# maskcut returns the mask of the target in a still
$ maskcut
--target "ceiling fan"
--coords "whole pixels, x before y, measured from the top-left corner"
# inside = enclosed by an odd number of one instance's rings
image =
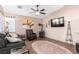
[[[32,8],[31,9],[33,12],[30,13],[35,13],[37,15],[41,14],[45,15],[47,13],[43,12],[46,10],[44,9],[39,9],[39,6],[41,5],[36,5],[36,9]]]

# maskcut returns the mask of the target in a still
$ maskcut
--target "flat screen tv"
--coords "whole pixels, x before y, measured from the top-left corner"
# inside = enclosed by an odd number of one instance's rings
[[[64,27],[64,17],[61,17],[57,18],[51,19],[51,27]]]

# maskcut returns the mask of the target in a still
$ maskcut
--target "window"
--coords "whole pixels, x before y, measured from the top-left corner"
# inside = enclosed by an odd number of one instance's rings
[[[6,17],[6,21],[7,25],[6,23],[8,31],[9,32],[15,32],[15,19],[13,18]]]

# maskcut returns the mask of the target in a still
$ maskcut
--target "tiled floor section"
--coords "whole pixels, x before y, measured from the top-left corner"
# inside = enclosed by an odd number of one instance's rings
[[[53,39],[45,38],[39,38],[36,40],[45,40],[50,41],[53,43],[55,43],[64,47],[68,49],[74,54],[76,54],[75,46],[70,44],[69,44],[59,41]],[[26,40],[26,44],[27,48],[30,52],[30,54],[36,54],[34,50],[32,48],[32,43],[35,41],[37,41],[35,40],[29,41]]]

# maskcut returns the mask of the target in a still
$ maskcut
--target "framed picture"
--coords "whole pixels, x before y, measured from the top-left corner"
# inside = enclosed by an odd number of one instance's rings
[[[51,19],[51,27],[64,27],[64,17],[61,17],[57,18]]]

